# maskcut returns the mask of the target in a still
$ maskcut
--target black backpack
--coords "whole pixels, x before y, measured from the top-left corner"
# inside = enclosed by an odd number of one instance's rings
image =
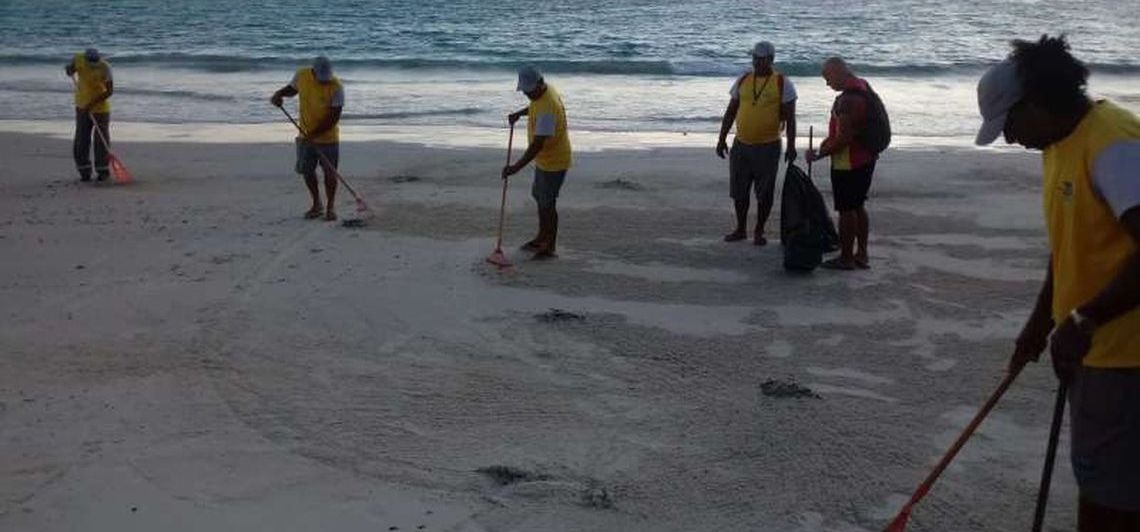
[[[859,144],[876,154],[883,152],[889,147],[892,136],[889,116],[882,100],[878,94],[867,83],[867,90],[853,89],[845,89],[840,96],[855,95],[864,98],[867,103],[867,120],[863,128],[856,135],[856,139]]]
[[[821,264],[823,254],[838,249],[838,236],[823,197],[803,170],[797,166],[789,164],[787,168],[781,198],[780,231],[784,254],[784,268],[789,271],[800,272],[810,272]]]

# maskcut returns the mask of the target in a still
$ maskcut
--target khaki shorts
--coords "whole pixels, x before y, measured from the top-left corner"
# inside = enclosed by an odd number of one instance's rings
[[[761,203],[772,204],[781,155],[781,141],[763,144],[753,145],[736,140],[730,150],[730,196],[735,200],[749,199],[750,190],[754,187],[756,196]]]

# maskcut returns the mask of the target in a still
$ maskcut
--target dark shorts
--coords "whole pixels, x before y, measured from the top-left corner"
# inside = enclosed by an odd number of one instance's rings
[[[1082,496],[1093,503],[1127,512],[1140,512],[1140,369],[1105,369],[1084,367],[1076,374],[1069,397],[1072,433],[1071,450],[1072,467]]]
[[[567,171],[565,170],[549,172],[536,168],[534,172],[534,179],[532,187],[532,196],[535,200],[539,208],[551,208],[555,206],[562,186],[564,182]]]
[[[295,167],[296,173],[303,175],[310,175],[314,174],[319,162],[321,153],[332,164],[333,168],[337,168],[339,161],[339,143],[325,144],[315,144],[302,141],[298,139],[296,142],[296,151],[297,155]]]
[[[833,193],[834,207],[836,211],[846,211],[859,209],[863,207],[867,199],[876,163],[872,162],[860,168],[849,170],[831,170],[831,181]]]
[[[750,191],[754,185],[756,197],[761,201],[771,201],[774,191],[781,155],[781,142],[777,141],[764,144],[752,145],[735,140],[730,151],[730,197],[736,200],[748,199]]]

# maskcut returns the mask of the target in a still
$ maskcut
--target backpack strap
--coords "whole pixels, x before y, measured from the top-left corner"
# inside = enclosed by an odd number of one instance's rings
[[[787,121],[787,118],[783,116],[784,90],[785,84],[785,79],[783,75],[779,72],[775,72],[776,77],[777,81],[778,97],[778,103],[780,111],[780,121],[783,122]]]

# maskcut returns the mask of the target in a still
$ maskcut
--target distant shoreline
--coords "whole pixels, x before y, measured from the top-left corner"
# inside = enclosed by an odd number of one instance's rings
[[[159,143],[214,144],[267,144],[288,143],[296,136],[287,123],[178,123],[112,122],[113,142],[148,144]],[[503,148],[508,129],[479,126],[385,125],[350,124],[341,126],[341,143],[379,142],[453,148]],[[677,131],[615,131],[573,130],[571,134],[575,149],[582,152],[666,149],[707,149],[711,155],[717,135],[709,133],[685,133]],[[975,147],[969,137],[917,137],[896,135],[893,139],[891,150],[922,151],[959,150],[1022,153],[1024,149],[1000,145],[989,147]],[[0,133],[23,134],[70,141],[73,134],[73,123],[62,120],[0,120]],[[796,147],[801,150],[807,148],[807,131],[801,128]],[[516,141],[526,132],[516,131]],[[822,137],[817,126],[817,144]]]

